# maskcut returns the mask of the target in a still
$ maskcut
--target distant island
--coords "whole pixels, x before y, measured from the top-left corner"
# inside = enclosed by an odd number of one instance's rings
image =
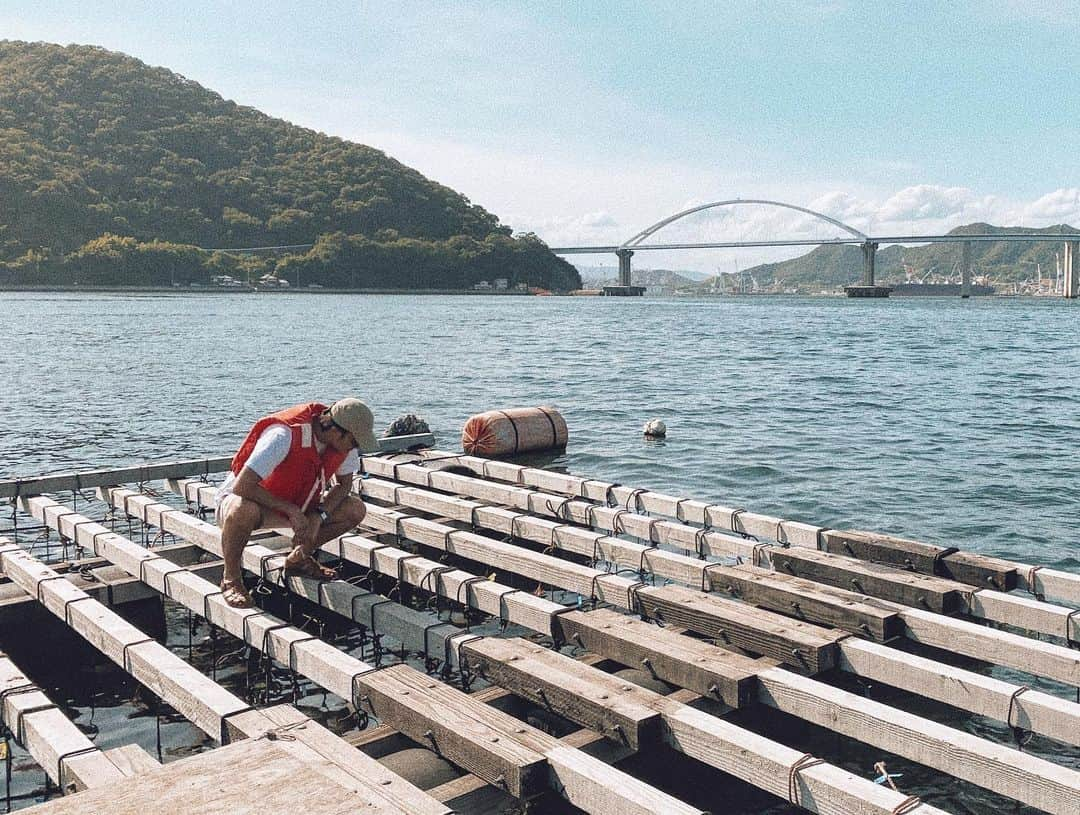
[[[495,215],[375,149],[302,128],[239,105],[176,74],[97,47],[0,41],[0,282],[11,285],[192,286],[229,278],[245,285],[261,280],[334,288],[468,290],[483,282],[504,281],[507,287],[570,290],[582,286],[577,271],[532,234],[513,234]],[[295,248],[268,252],[234,252],[221,250],[270,246]]]

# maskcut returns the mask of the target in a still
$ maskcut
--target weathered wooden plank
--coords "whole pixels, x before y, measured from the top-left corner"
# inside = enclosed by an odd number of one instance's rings
[[[15,736],[18,741],[57,786],[65,792],[107,786],[124,776],[83,733],[52,702],[43,691],[35,686],[8,657],[0,653],[0,693],[5,698],[0,710],[0,720]]]
[[[216,738],[220,736],[222,719],[248,706],[242,701],[210,680],[170,651],[63,579],[17,546],[9,545],[0,549],[0,561],[9,575],[26,591],[40,598],[44,607],[68,623],[70,627],[113,661],[122,667],[206,733]]]
[[[817,764],[802,770],[795,770],[806,757],[802,752],[740,728],[725,720],[665,698],[657,704],[663,715],[665,741],[673,748],[772,793],[783,800],[791,800],[792,788],[801,806],[811,811],[860,815],[895,813],[906,797],[884,786],[875,785],[860,777],[828,763]],[[909,811],[915,815],[936,815],[943,810],[924,803]]]
[[[601,733],[636,750],[656,743],[659,738],[659,715],[640,700],[641,689],[575,661],[555,658],[552,651],[518,638],[499,639],[489,637],[464,643],[463,649],[473,671],[544,708]]]
[[[819,548],[819,536],[830,530],[814,525],[745,511],[736,507],[726,507],[583,477],[546,471],[505,462],[497,462],[470,456],[460,455],[433,465],[437,467],[451,464],[468,468],[480,476],[561,493],[565,496],[580,497],[596,502],[607,503],[654,513],[661,513],[684,521],[748,533],[763,540],[781,540],[795,546]],[[1016,588],[1028,588],[1029,583],[1038,584],[1032,591],[1054,601],[1080,608],[1080,575],[1019,563],[1008,563],[1017,571]],[[426,460],[445,459],[448,454],[438,450],[425,450],[405,460],[422,459]],[[1032,572],[1033,568],[1038,570],[1037,578]]]
[[[264,815],[271,801],[274,810],[312,815],[341,815],[360,811],[374,815],[405,815],[406,811],[389,805],[358,785],[347,787],[311,762],[297,756],[288,749],[289,742],[248,739],[241,742],[164,765],[160,769],[120,780],[111,786],[47,802],[34,809],[43,815],[81,815],[104,812],[114,815],[174,815],[178,813],[198,813],[202,815]]]
[[[1055,815],[1075,815],[1080,797],[1080,773],[1010,747],[996,744],[964,732],[778,668],[759,674],[760,698],[762,702],[837,732],[905,757]]]
[[[965,599],[971,592],[958,590],[957,583],[911,572],[902,572],[890,567],[853,558],[816,552],[812,550],[793,548],[782,549],[773,547],[768,553],[774,570],[822,583],[910,606],[920,607],[940,613],[951,614],[963,611],[968,605]]]
[[[569,612],[559,616],[558,623],[567,642],[574,641],[587,650],[633,667],[643,667],[662,680],[719,701],[733,708],[745,706],[756,698],[756,674],[776,664],[770,660],[749,658],[720,649],[707,643],[686,637],[613,611],[598,610],[591,612]]]
[[[1080,704],[1050,694],[1020,686],[974,672],[950,666],[910,653],[856,638],[849,638],[839,643],[841,669],[880,683],[907,690],[935,700],[1073,745],[1080,745]]]
[[[278,738],[285,749],[309,763],[326,763],[333,768],[332,777],[349,787],[360,785],[374,791],[378,797],[399,811],[411,815],[448,815],[452,810],[408,781],[389,770],[376,760],[360,751],[290,705],[278,705],[234,717],[230,721],[250,738],[257,739],[268,734]],[[298,745],[304,750],[293,750]]]
[[[208,475],[227,471],[232,461],[232,455],[170,462],[148,463],[128,467],[100,469],[34,477],[0,480],[0,498],[18,498],[73,489],[79,490],[111,485],[133,483],[143,483],[171,478]],[[434,442],[434,436],[429,433],[377,439],[382,453],[408,450],[417,447],[430,447]]]
[[[125,777],[131,777],[141,773],[157,769],[161,766],[160,762],[139,745],[135,744],[129,744],[102,751],[104,755],[120,772]]]
[[[1073,608],[1080,608],[1080,575],[1049,568],[1035,567],[1023,564],[1015,564],[1018,570],[1018,587],[1027,590],[1033,594],[1051,601],[1063,603]]]
[[[394,727],[418,742],[430,747],[440,754],[458,758],[453,762],[520,798],[538,794],[547,784],[544,755],[507,736],[522,727],[522,723],[405,666],[391,666],[370,675],[358,703],[382,721],[392,722]],[[497,752],[473,750],[473,745],[486,740],[491,743],[503,742],[506,748]],[[501,726],[492,728],[493,720]]]
[[[971,594],[971,609],[974,617],[999,620],[1011,627],[1053,635],[1072,643],[1080,643],[1080,613],[1073,609],[1040,601],[1024,596],[988,590],[982,590]]]
[[[899,537],[861,530],[823,530],[820,537],[822,550],[908,569],[928,575],[937,575],[982,588],[989,587],[1004,591],[1012,590],[1017,585],[1017,570],[1015,565],[1003,560],[973,553],[961,552],[955,549],[937,546]]]
[[[554,762],[546,753],[540,756],[540,767],[547,760],[547,771],[532,771],[532,757],[525,763],[521,747],[542,742],[541,734],[517,720],[489,708],[468,711],[473,724],[464,730],[447,726],[446,699],[458,709],[468,710],[467,696],[403,665],[377,670],[319,640],[315,640],[290,627],[281,628],[281,623],[265,612],[234,609],[226,605],[212,586],[191,574],[178,574],[166,585],[164,575],[156,573],[151,562],[143,565],[147,582],[198,613],[201,608],[212,622],[343,698],[352,698],[357,691],[376,704],[393,725],[415,739],[422,739],[427,731],[442,737],[440,748],[452,762],[476,772],[470,765],[482,768],[477,774],[493,782],[500,778],[518,796],[527,788],[513,784],[558,781],[557,791],[573,803],[580,801],[596,812],[643,811],[641,801],[656,801],[659,795],[672,812],[694,812],[673,797],[664,795],[601,763],[593,767],[588,756],[574,756],[574,767],[588,767],[589,773],[577,775],[562,769],[566,748],[556,750]],[[75,513],[55,513],[51,522],[59,526],[69,522],[74,540],[81,533],[92,545],[95,535],[108,532]],[[23,503],[37,507],[44,519],[58,505],[48,499],[35,498]],[[123,490],[109,490],[111,499],[130,506],[140,499]],[[158,520],[178,514],[176,510],[158,509]],[[604,786],[596,790],[591,787],[597,775],[605,776]],[[155,508],[145,503],[139,510],[149,519]],[[494,776],[482,776],[483,769],[499,770]],[[115,549],[127,548],[114,540]]]
[[[1010,632],[994,630],[968,621],[952,619],[913,609],[904,609],[900,613],[905,626],[905,635],[914,641],[997,664],[1010,667],[1036,675],[1058,680],[1080,688],[1080,652],[1066,647],[1030,639]]]
[[[834,627],[873,638],[879,641],[886,641],[904,633],[902,622],[895,608],[881,608],[866,602],[863,596],[824,586],[809,580],[778,574],[765,569],[744,565],[743,566],[710,568],[707,575],[710,590],[728,593],[748,603],[815,623]]]
[[[798,671],[815,674],[835,667],[838,653],[837,642],[850,635],[846,631],[823,627],[800,621],[713,594],[696,591],[686,587],[671,585],[640,590],[638,594],[642,615],[662,618],[666,623],[675,624],[714,639],[721,646],[732,646],[778,660]]]

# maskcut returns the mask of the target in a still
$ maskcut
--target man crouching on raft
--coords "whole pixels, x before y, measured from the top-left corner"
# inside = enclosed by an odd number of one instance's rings
[[[355,398],[338,400],[330,407],[317,403],[300,404],[262,418],[252,427],[231,463],[231,472],[219,489],[217,508],[225,568],[220,588],[229,606],[249,609],[253,604],[242,577],[242,553],[254,529],[288,523],[293,529],[293,549],[285,560],[284,574],[331,580],[336,573],[318,563],[313,555],[319,546],[359,525],[367,512],[362,500],[350,494],[353,475],[359,468],[358,452],[377,452],[371,409]]]

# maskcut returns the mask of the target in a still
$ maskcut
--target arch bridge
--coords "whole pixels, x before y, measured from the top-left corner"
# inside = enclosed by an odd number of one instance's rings
[[[863,253],[863,280],[861,286],[848,287],[848,293],[855,296],[887,296],[889,289],[875,284],[875,253],[881,244],[961,243],[962,296],[969,296],[971,281],[971,248],[973,243],[994,241],[1021,242],[1063,241],[1065,245],[1063,272],[1065,277],[1064,296],[1071,299],[1080,296],[1080,267],[1077,263],[1077,256],[1080,251],[1080,234],[1012,233],[956,235],[900,235],[870,236],[851,226],[822,213],[790,203],[763,199],[732,199],[703,204],[680,211],[655,223],[616,246],[578,247],[554,247],[551,251],[556,254],[599,254],[614,253],[619,259],[619,286],[625,295],[640,293],[631,284],[631,258],[636,251],[655,250],[800,246],[815,246],[833,244],[859,245]],[[642,244],[645,240],[674,222],[709,209],[739,205],[765,205],[797,211],[836,227],[848,235],[834,238],[663,244]]]

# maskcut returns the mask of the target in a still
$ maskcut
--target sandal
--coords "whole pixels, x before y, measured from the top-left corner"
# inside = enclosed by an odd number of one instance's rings
[[[312,555],[305,554],[299,549],[294,549],[285,560],[283,570],[284,576],[300,576],[323,581],[337,579],[337,570],[321,565]],[[295,559],[296,554],[300,552],[300,560]]]
[[[223,598],[230,607],[241,609],[247,609],[253,607],[254,603],[242,580],[223,580],[219,583]]]

